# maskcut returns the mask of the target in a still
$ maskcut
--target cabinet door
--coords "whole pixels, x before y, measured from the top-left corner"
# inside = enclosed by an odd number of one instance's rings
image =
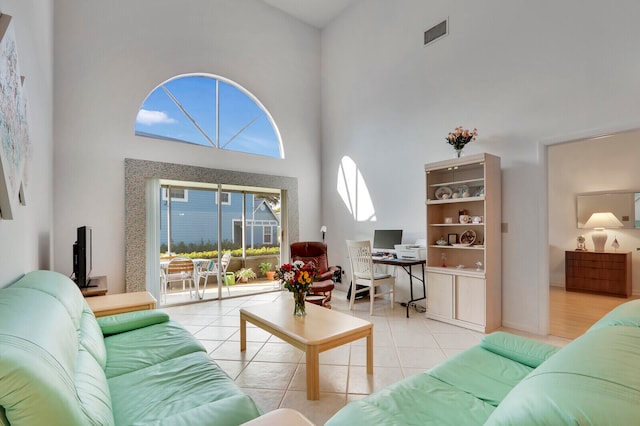
[[[432,314],[448,318],[453,318],[453,276],[448,274],[442,274],[430,272],[427,275],[427,311]]]
[[[481,325],[485,325],[485,280],[480,278],[461,276],[456,276],[456,318],[460,320],[469,322]]]

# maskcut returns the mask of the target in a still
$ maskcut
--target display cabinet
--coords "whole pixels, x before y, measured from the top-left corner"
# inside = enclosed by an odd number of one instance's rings
[[[425,165],[426,183],[427,293],[427,317],[486,333],[501,327],[501,173],[499,157],[484,153]]]

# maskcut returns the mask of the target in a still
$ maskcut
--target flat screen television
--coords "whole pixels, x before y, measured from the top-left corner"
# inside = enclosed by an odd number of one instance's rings
[[[372,251],[375,253],[395,253],[395,245],[402,243],[402,230],[375,230]]]
[[[74,280],[79,287],[91,287],[90,282],[91,282],[90,275],[92,268],[92,231],[91,227],[85,226],[77,227],[77,239],[73,246],[73,266]]]

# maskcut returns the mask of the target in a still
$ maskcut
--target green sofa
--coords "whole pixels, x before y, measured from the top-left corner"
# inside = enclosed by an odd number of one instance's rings
[[[261,413],[251,398],[242,392],[217,364],[208,356],[203,346],[186,330],[161,311],[138,311],[96,319],[77,287],[68,277],[51,271],[35,271],[25,275],[11,286],[0,289],[0,425],[122,425],[145,424],[170,425],[237,425],[258,417]]]
[[[504,332],[497,332],[484,336],[480,344],[457,355],[424,373],[409,377],[385,388],[361,400],[351,402],[327,421],[326,426],[371,424],[380,425],[621,425],[640,424],[640,299],[626,303],[608,313],[584,334],[561,349],[556,347]]]

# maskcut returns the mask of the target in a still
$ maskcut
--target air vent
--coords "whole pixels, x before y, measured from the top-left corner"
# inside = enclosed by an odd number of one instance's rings
[[[448,34],[448,19],[447,19],[429,29],[424,32],[424,44],[425,46]]]

